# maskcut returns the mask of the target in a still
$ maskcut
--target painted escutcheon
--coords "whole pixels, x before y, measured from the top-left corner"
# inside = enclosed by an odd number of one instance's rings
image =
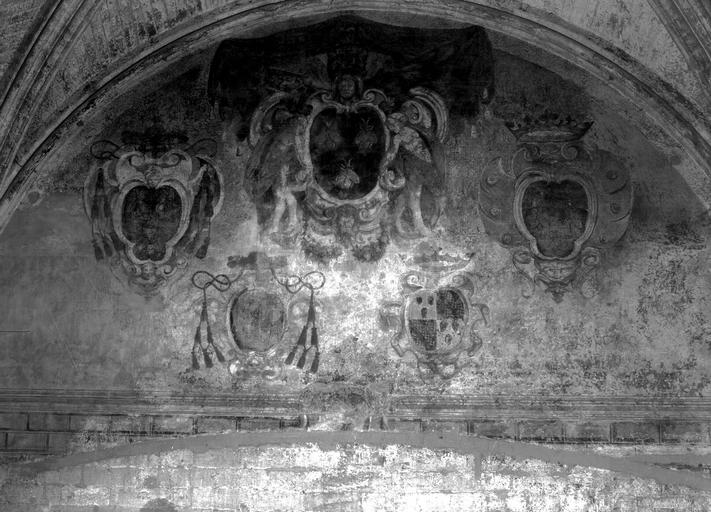
[[[258,352],[266,352],[276,344],[282,338],[286,320],[285,306],[278,295],[261,290],[245,290],[235,297],[230,308],[230,327],[232,335],[236,343],[241,350],[252,350]]]
[[[431,352],[446,352],[455,348],[461,342],[469,316],[468,307],[466,301],[459,290],[445,287],[434,290],[421,290],[413,294],[408,301],[407,314],[407,324],[413,344],[420,350]]]

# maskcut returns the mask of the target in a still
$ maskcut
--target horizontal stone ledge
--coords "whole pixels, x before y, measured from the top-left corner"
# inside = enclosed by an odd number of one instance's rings
[[[538,420],[510,421],[476,420],[469,421],[403,420],[396,417],[371,417],[361,426],[343,424],[340,428],[333,426],[335,431],[355,431],[377,433],[459,435],[463,438],[498,439],[551,444],[625,445],[648,444],[708,444],[711,424],[686,422],[562,422],[558,420]],[[318,427],[318,418],[305,416],[288,418],[263,417],[255,418],[195,416],[147,416],[133,419],[151,427],[147,432],[129,433],[109,429],[44,432],[22,430],[8,431],[0,434],[0,457],[21,453],[64,454],[85,443],[96,443],[98,447],[130,444],[164,438],[182,438],[231,432],[247,435],[262,432],[275,432],[290,433],[299,430],[305,435],[322,429],[311,430],[311,426]],[[116,417],[116,425],[121,427],[123,418]],[[87,423],[69,422],[84,428]]]
[[[506,395],[435,395],[391,395],[383,398],[390,402],[388,415],[404,420],[466,421],[475,420],[526,421],[557,419],[564,422],[603,421],[629,422],[664,421],[679,421],[698,422],[711,421],[711,399],[698,397],[608,396],[587,397]],[[132,416],[152,415],[173,416],[181,415],[223,417],[291,417],[303,414],[317,414],[322,411],[306,410],[301,394],[264,393],[257,395],[227,393],[193,394],[179,394],[167,391],[91,390],[72,389],[54,390],[43,389],[31,390],[0,389],[0,414],[9,428],[23,422],[26,414],[30,414],[30,429],[38,422],[33,413],[64,415],[109,416],[113,415]]]

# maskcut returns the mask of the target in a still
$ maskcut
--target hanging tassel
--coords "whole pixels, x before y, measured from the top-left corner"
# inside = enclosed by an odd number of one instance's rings
[[[196,353],[196,352],[200,350],[201,346],[201,334],[200,329],[201,325],[198,324],[195,334],[193,347],[192,352],[192,365],[193,369],[199,369],[200,367]]]
[[[313,360],[310,368],[310,372],[313,373],[317,373],[318,371],[319,364],[320,360],[320,351],[317,349]]]
[[[226,275],[222,274],[214,275],[206,271],[198,270],[192,276],[191,281],[194,286],[202,291],[202,307],[200,315],[200,319],[196,330],[192,356],[192,364],[194,369],[200,369],[198,352],[202,352],[202,356],[206,368],[213,368],[213,357],[216,357],[219,363],[226,363],[226,358],[215,342],[210,323],[208,312],[207,291],[210,286],[220,292],[224,292],[228,290],[234,282],[238,281],[244,272],[243,270],[236,278],[231,279]],[[201,331],[204,325],[205,332],[205,345],[203,342]],[[202,277],[210,279],[201,284]]]
[[[318,349],[318,336],[317,329],[314,325],[311,330],[311,335],[310,346]]]
[[[198,347],[194,347],[192,351],[192,367],[194,370],[198,370],[200,368],[198,358],[196,352],[196,348]]]
[[[302,354],[299,360],[296,365],[298,369],[303,369],[305,365],[306,361],[307,354],[309,350],[310,349],[305,349],[302,353]]]
[[[286,365],[292,364],[296,354],[300,347],[305,347],[308,330],[308,323],[303,327],[300,335],[296,343],[287,357],[285,361]]]
[[[213,363],[208,350],[207,348],[202,348],[203,357],[205,362],[205,366],[208,368],[212,368],[213,367]]]
[[[314,326],[311,331],[310,349],[313,348],[315,349],[315,353],[314,358],[311,365],[310,372],[315,374],[318,370],[320,356],[320,352],[318,344],[318,335],[317,328]]]
[[[216,345],[212,345],[213,351],[214,351],[217,358],[220,363],[224,363],[226,360],[224,356],[221,351],[220,351]]]
[[[93,246],[95,258],[98,262],[104,259],[104,253],[102,249],[96,239],[93,242]]]
[[[211,329],[209,322],[206,325],[206,334],[208,346],[212,349],[219,362],[224,363],[225,359],[222,353],[214,342],[212,334]]]

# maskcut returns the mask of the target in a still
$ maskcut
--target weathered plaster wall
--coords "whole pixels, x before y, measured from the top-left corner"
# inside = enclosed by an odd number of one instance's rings
[[[578,27],[584,28],[607,44],[613,45],[626,52],[662,77],[700,105],[705,105],[703,89],[704,85],[694,78],[687,62],[649,2],[632,2],[621,0],[597,0],[593,1],[579,0],[535,0],[528,3],[532,9],[539,9],[547,14],[564,20]]]
[[[110,458],[104,460],[60,466],[34,474],[19,467],[0,472],[0,503],[5,511],[45,510],[69,512],[100,511],[143,512],[202,511],[418,511],[460,510],[521,512],[614,510],[619,512],[646,511],[706,511],[711,501],[711,493],[670,484],[661,484],[643,477],[633,477],[609,470],[483,453],[415,448],[393,445],[374,447],[354,443],[320,448],[316,445],[242,447],[202,448],[197,437],[194,448]]]
[[[21,461],[0,467],[0,507],[3,511],[296,510],[708,510],[708,414],[694,401],[678,424],[667,412],[711,391],[711,255],[709,214],[682,176],[689,163],[677,157],[680,148],[627,111],[623,101],[595,80],[552,73],[520,57],[561,70],[553,59],[529,48],[521,52],[496,51],[496,99],[476,119],[453,119],[454,132],[446,144],[448,206],[441,231],[423,240],[394,239],[378,263],[360,263],[347,254],[325,265],[308,260],[299,248],[281,248],[261,237],[256,207],[245,190],[244,173],[251,149],[244,142],[237,145],[206,95],[210,51],[194,56],[153,84],[120,98],[92,130],[78,131],[0,236],[0,294],[7,298],[0,313],[0,386],[6,393],[40,388],[77,390],[70,405],[33,402],[33,409],[11,408],[0,415],[0,448],[6,455],[84,452],[32,465]],[[511,254],[486,235],[479,213],[478,182],[491,159],[511,153],[517,143],[503,124],[523,101],[595,121],[585,143],[615,155],[628,165],[634,185],[634,210],[626,236],[604,252],[598,295],[588,299],[570,292],[559,305],[539,287],[532,298],[521,297],[522,281],[511,263]],[[98,138],[119,140],[123,130],[142,130],[157,120],[168,130],[185,130],[191,141],[206,136],[218,139],[216,163],[224,181],[224,202],[212,225],[209,252],[150,300],[137,295],[95,257],[81,195],[89,169],[94,163],[87,147]],[[201,292],[189,284],[192,271],[235,274],[229,263],[257,249],[288,260],[280,273],[322,270],[327,283],[316,295],[322,355],[319,372],[312,374],[281,363],[302,329],[303,317],[293,319],[268,369],[277,374],[260,374],[262,367],[230,376],[226,364],[192,370],[190,353],[201,306]],[[384,301],[402,300],[399,277],[437,255],[446,259],[470,258],[467,268],[475,278],[475,299],[489,308],[488,324],[479,331],[484,345],[453,380],[421,378],[412,354],[400,357],[390,345],[390,332],[379,314]],[[659,60],[666,36],[654,29],[655,44],[635,46],[639,34],[628,21],[636,16],[657,28],[645,6],[620,6],[632,10],[610,25],[633,54],[656,64],[660,73],[686,73]],[[230,295],[246,286],[278,287],[265,271],[236,284],[224,295],[208,290],[210,316],[216,341],[230,361],[239,355],[226,323]],[[578,3],[560,11],[543,2],[539,7],[603,31],[597,20],[613,18],[613,3]],[[320,431],[372,429],[371,445],[346,442],[304,445]],[[492,411],[479,411],[464,402],[458,416],[436,423],[423,418],[455,403],[461,395],[492,400]],[[578,445],[553,453],[519,441],[619,443],[616,448]],[[548,399],[519,417],[502,406],[528,397]],[[248,430],[276,430],[257,447],[238,447]],[[236,429],[245,430],[215,445],[194,434]],[[258,409],[287,395],[289,416]],[[253,409],[233,411],[229,395],[253,398]],[[617,417],[593,417],[598,407],[617,408]],[[216,397],[206,403],[175,403],[190,396]],[[413,434],[391,442],[379,429]],[[423,397],[424,404],[396,403],[404,395]],[[83,390],[108,390],[105,403]],[[445,437],[453,443],[446,449],[429,449]],[[142,404],[122,402],[134,392]],[[146,441],[146,437],[179,436],[184,438]],[[77,409],[80,396],[86,396],[86,410]],[[510,439],[506,441],[481,440],[474,436]],[[569,404],[585,403],[584,413]],[[692,82],[679,84],[694,92]]]
[[[8,0],[3,2],[0,8],[0,17],[3,21],[1,30],[3,35],[0,39],[0,78],[3,78],[4,73],[7,71],[12,59],[21,48],[23,40],[30,35],[29,29],[33,22],[37,22],[37,17],[44,2],[41,0]]]
[[[2,329],[26,332],[3,333],[2,387],[189,389],[261,388],[295,390],[312,381],[352,383],[403,392],[440,385],[421,381],[411,359],[396,356],[377,316],[382,302],[401,298],[398,279],[406,271],[417,267],[416,258],[439,247],[453,256],[473,253],[469,268],[477,278],[477,300],[490,306],[491,322],[482,333],[485,345],[470,367],[442,388],[448,392],[576,394],[665,394],[695,396],[708,393],[710,352],[706,340],[710,329],[708,224],[700,220],[703,211],[664,155],[649,144],[636,128],[598,103],[591,102],[582,90],[531,64],[500,53],[497,68],[498,97],[486,115],[470,122],[447,143],[451,174],[446,188],[451,196],[442,235],[426,242],[395,241],[377,264],[358,263],[344,256],[325,267],[306,260],[302,253],[266,248],[289,256],[289,271],[300,273],[318,268],[326,273],[327,284],[317,297],[321,304],[322,371],[314,377],[289,368],[276,382],[233,379],[224,368],[190,370],[190,349],[200,306],[200,292],[189,285],[190,272],[202,268],[216,273],[229,271],[228,259],[265,247],[259,239],[254,208],[240,185],[249,149],[242,143],[237,159],[230,157],[235,148],[222,145],[220,160],[227,195],[215,223],[207,259],[200,261],[150,302],[128,291],[92,254],[89,229],[79,195],[91,158],[84,149],[57,170],[45,200],[18,213],[2,237],[2,287],[13,299],[2,312]],[[563,111],[593,116],[595,123],[587,142],[620,156],[629,164],[635,185],[635,209],[627,236],[605,255],[600,295],[588,300],[570,293],[561,305],[539,290],[533,298],[525,300],[508,252],[490,240],[477,218],[477,186],[482,170],[491,159],[513,149],[515,142],[498,117],[523,94],[532,102],[543,100]],[[115,140],[123,129],[138,129],[155,116],[170,128],[185,127],[191,138],[220,133],[221,126],[203,95],[205,71],[190,71],[173,84],[143,99],[127,98],[103,133]],[[218,344],[231,356],[236,353],[224,320],[229,293],[209,295]],[[301,325],[295,321],[285,336],[284,351],[297,338]]]

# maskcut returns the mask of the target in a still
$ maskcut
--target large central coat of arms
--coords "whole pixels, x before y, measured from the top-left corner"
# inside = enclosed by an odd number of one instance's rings
[[[481,28],[419,30],[382,25],[345,16],[303,29],[295,29],[263,38],[227,41],[219,48],[211,70],[209,89],[232,137],[249,142],[250,152],[243,181],[255,204],[264,239],[286,246],[299,243],[308,256],[323,263],[349,251],[359,261],[376,261],[383,255],[392,233],[403,238],[425,237],[438,227],[445,205],[446,164],[444,146],[450,127],[450,113],[474,117],[480,104],[493,94],[493,70],[490,44]]]
[[[447,133],[447,111],[441,96],[426,88],[411,88],[409,99],[393,110],[391,101],[384,92],[376,89],[362,90],[362,83],[358,77],[346,74],[338,77],[333,90],[319,91],[309,97],[305,105],[307,113],[288,111],[289,94],[281,92],[269,97],[257,110],[252,119],[250,141],[254,149],[248,168],[248,178],[254,198],[259,201],[270,188],[276,198],[267,226],[267,234],[277,241],[301,235],[304,250],[321,261],[339,256],[342,248],[350,249],[358,260],[373,261],[381,257],[390,237],[384,224],[391,192],[403,190],[395,210],[395,225],[402,234],[426,235],[437,219],[424,220],[420,206],[423,176],[436,185],[431,188],[440,198],[445,169],[442,146]],[[412,228],[403,227],[402,216],[409,207]]]

